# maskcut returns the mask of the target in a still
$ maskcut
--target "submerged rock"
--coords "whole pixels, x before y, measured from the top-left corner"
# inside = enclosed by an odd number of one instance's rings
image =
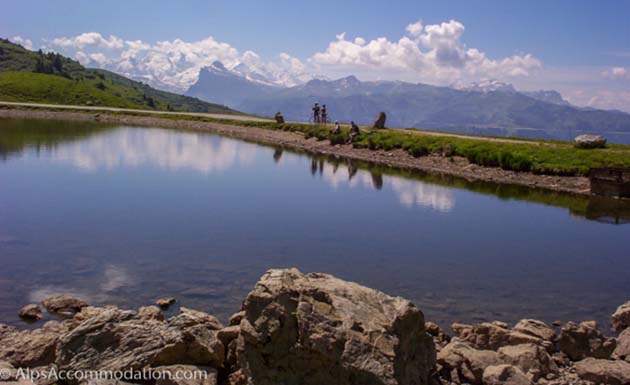
[[[629,301],[619,306],[611,317],[611,320],[614,331],[620,332],[630,327],[630,301]]]
[[[231,377],[244,379],[256,385],[289,384],[389,384],[425,385],[429,383],[429,376],[435,362],[435,353],[432,339],[425,331],[423,313],[409,301],[396,297],[324,274],[304,274],[296,269],[269,270],[260,280],[244,302],[245,317],[241,321],[237,352],[241,375]]]
[[[576,363],[575,368],[580,378],[600,384],[613,385],[626,385],[630,384],[630,363],[623,361],[616,360],[618,361],[591,358],[587,358]]]
[[[176,298],[172,297],[167,297],[165,298],[161,298],[156,301],[156,305],[163,309],[167,309],[168,308],[172,305],[176,303]]]
[[[47,311],[53,314],[64,315],[68,314],[72,315],[78,312],[83,308],[89,306],[86,302],[80,299],[71,296],[65,295],[59,295],[47,298],[42,301],[42,304]]]
[[[610,357],[616,346],[616,342],[614,338],[607,338],[599,332],[595,321],[588,321],[577,324],[572,322],[567,322],[562,328],[557,340],[559,350],[566,354],[571,360],[576,361],[581,360],[587,357],[592,357],[606,359]]]
[[[42,311],[39,305],[35,304],[30,304],[25,306],[21,309],[19,313],[19,317],[25,320],[30,321],[37,321],[42,319],[43,317]]]

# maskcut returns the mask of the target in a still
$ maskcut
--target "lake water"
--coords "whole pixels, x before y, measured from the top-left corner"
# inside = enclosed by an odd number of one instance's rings
[[[0,322],[21,325],[16,313],[21,306],[59,292],[77,295],[96,305],[113,304],[128,308],[151,304],[160,296],[176,296],[180,305],[210,312],[225,320],[234,311],[267,268],[296,267],[306,272],[325,272],[413,300],[425,312],[426,318],[446,326],[455,321],[514,320],[529,316],[547,321],[595,319],[602,323],[630,294],[629,208],[616,201],[593,200],[512,187],[385,170],[340,160],[319,158],[209,134],[154,128],[111,126],[81,123],[14,120],[0,120]]]

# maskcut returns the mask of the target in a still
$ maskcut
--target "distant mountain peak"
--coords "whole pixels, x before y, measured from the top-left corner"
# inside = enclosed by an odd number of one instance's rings
[[[216,61],[213,62],[210,67],[211,67],[214,69],[225,72],[228,72],[227,68],[224,65],[221,61],[216,60]]]
[[[478,82],[474,82],[470,84],[466,85],[459,83],[455,83],[450,87],[462,91],[467,91],[487,93],[490,92],[497,92],[516,93],[516,90],[512,84],[503,82],[495,79],[486,79]]]

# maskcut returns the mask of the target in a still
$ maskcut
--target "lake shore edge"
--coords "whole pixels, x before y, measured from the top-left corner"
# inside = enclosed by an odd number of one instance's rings
[[[41,304],[49,314],[59,315],[60,320],[47,322],[37,329],[23,331],[0,323],[0,367],[3,381],[19,381],[23,384],[53,385],[55,378],[41,378],[37,381],[24,382],[23,371],[31,369],[33,373],[77,373],[95,370],[112,372],[205,372],[209,378],[202,382],[168,381],[140,381],[158,385],[185,385],[193,383],[208,385],[266,385],[289,383],[345,385],[360,384],[391,385],[452,385],[469,384],[564,385],[627,384],[630,379],[630,301],[619,306],[611,316],[612,327],[618,337],[608,337],[599,330],[595,321],[572,322],[556,321],[551,325],[535,319],[523,319],[513,324],[497,321],[451,325],[452,333],[448,333],[425,317],[421,309],[410,301],[323,273],[304,273],[294,268],[267,270],[244,300],[240,309],[230,317],[227,327],[209,313],[182,307],[168,318],[163,312],[176,303],[176,298],[157,299],[156,304],[126,311],[115,306],[92,306],[79,298],[66,295],[57,295],[44,299]],[[19,315],[40,321],[43,313],[38,303],[25,306]],[[63,384],[89,384],[89,381],[69,380]],[[138,383],[126,379],[116,384]]]
[[[433,154],[415,158],[405,151],[398,149],[390,151],[372,150],[365,148],[355,148],[351,145],[331,145],[330,141],[313,138],[306,138],[303,133],[268,129],[264,128],[214,122],[167,118],[100,111],[89,112],[81,111],[62,111],[39,107],[33,108],[23,108],[5,105],[0,107],[0,118],[87,121],[98,121],[104,123],[109,123],[150,126],[207,132],[239,139],[320,155],[331,156],[370,163],[394,169],[416,171],[436,175],[446,175],[470,181],[480,181],[501,184],[506,184],[583,196],[591,196],[589,179],[582,176],[561,176],[536,174],[529,172],[505,170],[497,167],[486,167],[471,163],[467,159],[458,156],[448,157]]]

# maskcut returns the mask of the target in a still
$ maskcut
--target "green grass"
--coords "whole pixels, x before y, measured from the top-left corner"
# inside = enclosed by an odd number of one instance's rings
[[[85,68],[78,62],[55,53],[34,52],[26,49],[5,39],[0,39],[0,100],[6,101],[115,107],[170,111],[234,114],[239,113],[221,105],[204,102],[198,99],[157,90],[144,83],[135,81],[105,70]]]
[[[355,140],[353,147],[389,151],[400,149],[416,157],[432,154],[449,154],[466,158],[472,163],[488,167],[499,167],[507,170],[522,171],[530,171],[538,174],[568,176],[581,176],[588,175],[589,169],[597,167],[630,167],[630,146],[612,144],[602,149],[583,150],[575,148],[571,142],[529,140],[519,143],[496,142],[477,137],[465,138],[450,136],[437,136],[425,134],[420,131],[388,129],[372,132],[362,130],[362,134]],[[306,138],[316,138],[320,140],[332,140],[332,144],[339,144],[347,141],[349,131],[347,127],[342,127],[342,134],[331,138],[329,133],[330,127],[296,123],[278,124],[271,122],[220,120],[196,116],[170,115],[164,117],[170,119],[194,120],[303,133]]]

